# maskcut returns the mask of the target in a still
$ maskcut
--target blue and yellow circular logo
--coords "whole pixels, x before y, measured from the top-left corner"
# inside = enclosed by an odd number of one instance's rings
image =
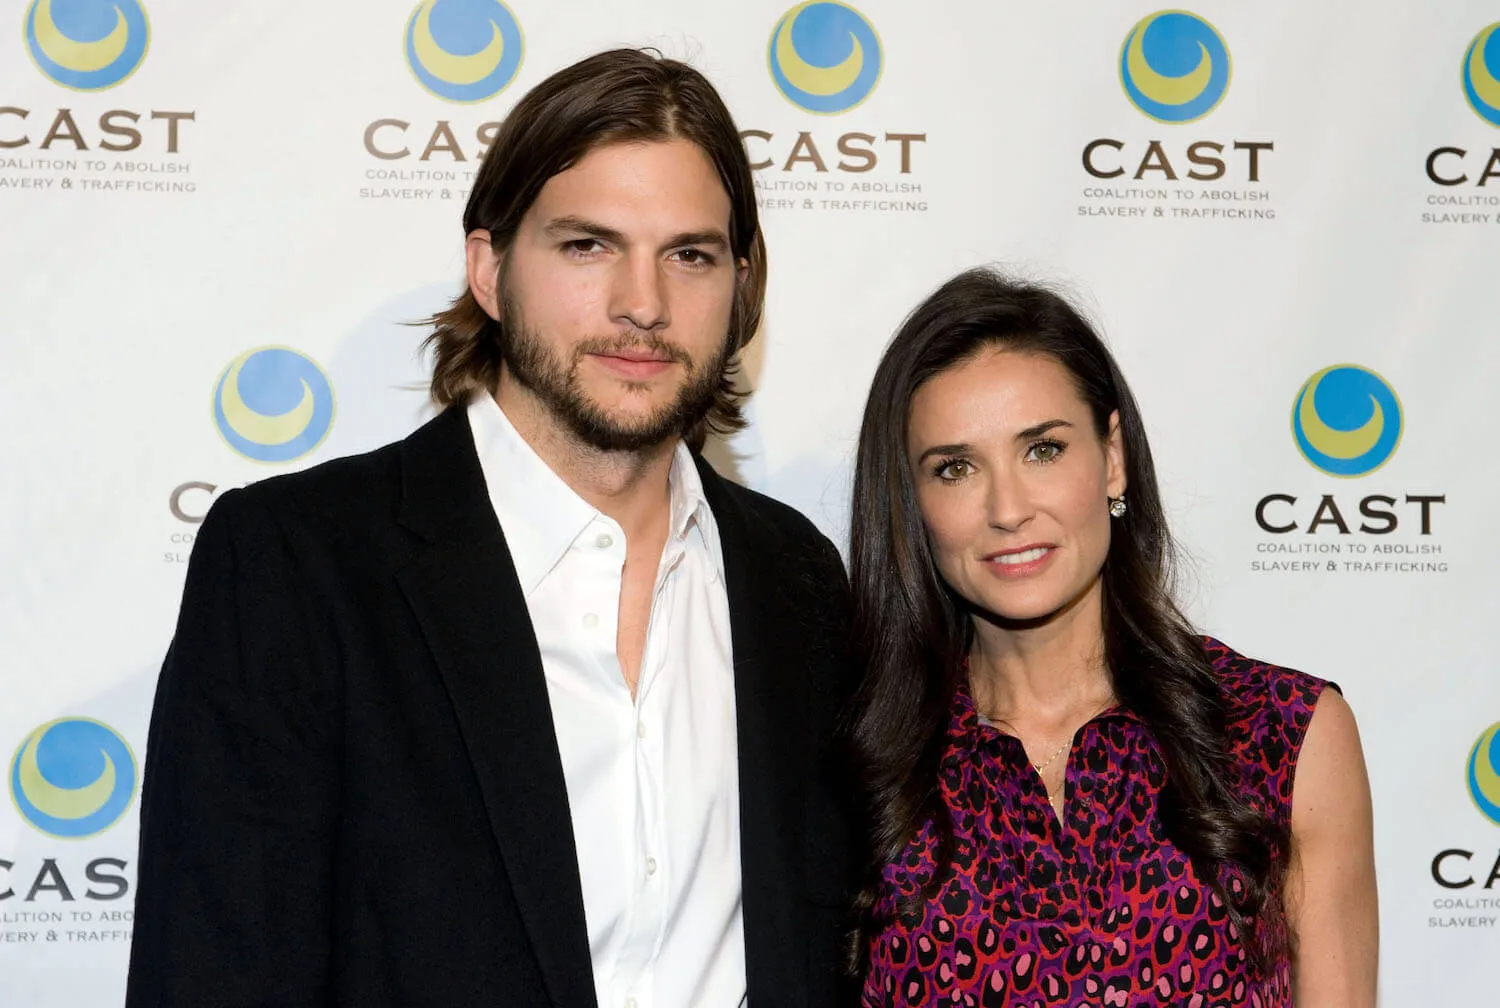
[[[423,0],[414,11],[405,30],[405,55],[410,68],[422,86],[438,97],[455,103],[476,103],[493,97],[510,84],[520,68],[525,46],[517,17],[499,0]]]
[[[1130,101],[1143,113],[1158,121],[1176,124],[1197,121],[1215,108],[1227,92],[1231,76],[1230,51],[1216,29],[1201,17],[1184,11],[1170,10],[1155,13],[1139,21],[1127,36],[1121,50],[1119,66],[1123,87]]]
[[[769,44],[768,57],[771,77],[783,96],[802,109],[819,114],[838,114],[854,108],[868,98],[879,81],[883,66],[883,49],[871,21],[845,3],[810,0],[787,11],[774,27]]]
[[[1297,447],[1312,465],[1330,475],[1353,478],[1371,473],[1390,459],[1400,443],[1404,425],[1403,411],[1393,388],[1375,372],[1357,365],[1345,364],[1324,368],[1309,378],[1297,393],[1292,412],[1292,428]]]
[[[1483,732],[1469,754],[1466,775],[1469,792],[1478,809],[1491,822],[1500,827],[1500,723],[1496,723]]]
[[[133,74],[143,61],[151,40],[147,14],[139,0],[33,0],[25,14],[23,32],[27,48],[37,67],[55,83],[78,91],[98,91],[116,86]]]
[[[233,360],[218,379],[213,398],[213,414],[216,427],[229,446],[244,457],[263,463],[291,462],[313,451],[330,432],[336,411],[332,385],[320,367],[304,354],[289,348],[272,346],[249,350]]]
[[[77,839],[99,834],[114,825],[126,812],[134,798],[137,782],[137,763],[128,745],[117,732],[100,722],[81,718],[64,718],[42,725],[24,740],[13,759],[9,776],[12,799],[23,818],[39,831],[58,838]]]
[[[1464,90],[1467,100],[1476,113],[1492,126],[1500,127],[1500,21],[1481,30],[1465,52],[1462,71]]]

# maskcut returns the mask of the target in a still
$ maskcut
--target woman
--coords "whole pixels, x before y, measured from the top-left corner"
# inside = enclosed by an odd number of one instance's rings
[[[1355,722],[1340,694],[1312,676],[1245,658],[1192,630],[1170,596],[1170,540],[1140,414],[1121,374],[1097,335],[1064,300],[1044,289],[974,270],[947,282],[908,318],[879,365],[864,415],[855,478],[851,545],[857,644],[865,670],[852,731],[872,806],[875,852],[858,935],[866,1005],[1141,1005],[1374,1006],[1377,932],[1369,791]]]

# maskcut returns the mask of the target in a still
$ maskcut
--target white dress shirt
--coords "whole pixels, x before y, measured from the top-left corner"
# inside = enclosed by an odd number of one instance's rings
[[[621,526],[586,503],[534,453],[490,395],[478,395],[467,410],[488,492],[512,555],[540,649],[572,822],[599,1008],[733,1008],[744,1001],[746,988],[743,928],[735,704],[729,616],[718,530],[689,451],[679,443],[670,470],[670,527],[657,575],[635,700],[626,686],[615,648],[626,541]]]

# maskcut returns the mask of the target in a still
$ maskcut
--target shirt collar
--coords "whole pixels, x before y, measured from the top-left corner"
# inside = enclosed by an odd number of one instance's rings
[[[685,544],[689,537],[696,535],[699,543],[712,559],[714,573],[722,581],[724,575],[722,550],[715,521],[705,495],[701,478],[691,451],[680,440],[675,448],[673,461],[669,473],[670,515],[669,537]]]
[[[582,498],[548,466],[519,433],[491,395],[480,393],[473,397],[466,408],[490,501],[503,531],[524,594],[529,596],[593,522],[602,520],[615,524]],[[715,526],[692,455],[684,443],[678,441],[669,473],[669,544],[695,534],[714,561],[715,573],[723,579],[722,555]]]
[[[965,673],[960,679],[950,706],[950,717],[947,729],[947,742],[940,763],[944,765],[960,764],[970,760],[985,736],[1005,734],[981,718],[970,691]],[[1139,715],[1129,707],[1118,705],[1109,708],[1094,716],[1089,723],[1117,720],[1145,724]]]

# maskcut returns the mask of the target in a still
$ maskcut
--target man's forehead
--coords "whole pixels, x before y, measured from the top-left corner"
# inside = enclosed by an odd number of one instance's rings
[[[538,198],[553,196],[611,198],[644,195],[654,191],[671,191],[676,199],[699,198],[728,206],[729,195],[711,159],[701,148],[689,141],[674,138],[670,140],[643,142],[619,142],[597,146],[586,153],[567,169],[554,175],[546,181]]]
[[[726,239],[731,226],[730,199],[711,164],[696,147],[649,152],[647,157],[633,157],[628,149],[612,155],[611,148],[634,147],[638,153],[643,145],[619,145],[598,149],[566,171],[549,178],[526,214],[529,226],[551,233],[570,233],[630,235],[691,234]]]

